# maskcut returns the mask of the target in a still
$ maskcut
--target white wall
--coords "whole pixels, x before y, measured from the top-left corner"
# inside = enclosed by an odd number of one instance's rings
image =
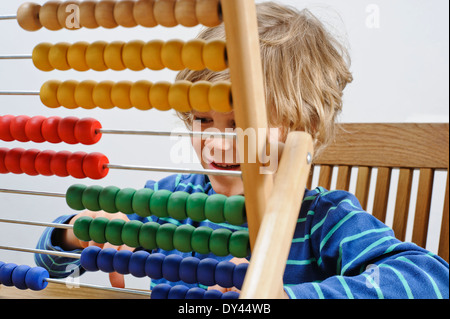
[[[448,0],[399,0],[395,1],[381,0],[366,1],[358,0],[301,1],[289,0],[277,1],[300,8],[309,8],[333,27],[339,36],[345,37],[351,52],[354,81],[345,91],[345,105],[340,120],[346,122],[449,122],[448,82],[449,56],[448,43],[449,33]],[[193,38],[200,28],[125,28],[70,31],[64,30],[55,32],[42,29],[36,32],[27,32],[21,29],[14,20],[0,21],[0,54],[30,54],[35,45],[42,42],[67,42],[103,40],[107,41],[139,39],[143,40],[180,38],[186,40]],[[183,126],[172,112],[126,110],[86,110],[48,109],[41,104],[37,96],[0,96],[0,114],[93,117],[98,119],[106,129],[172,130]],[[105,135],[97,145],[91,146],[5,142],[0,141],[0,147],[15,147],[92,152],[99,151],[107,155],[111,163],[118,164],[171,166],[169,154],[171,147],[175,142],[163,137],[140,137]],[[148,70],[139,72],[127,71],[84,72],[62,71],[42,72],[35,69],[30,60],[5,61],[0,59],[0,90],[39,90],[41,84],[50,79],[103,80],[111,79],[115,81],[147,79],[154,82],[164,80],[173,81],[175,73],[167,70],[156,72]],[[22,189],[64,193],[69,186],[75,183],[94,184],[141,188],[147,179],[160,179],[166,173],[147,173],[114,170],[104,179],[98,182],[68,178],[16,175],[0,175],[0,188]],[[40,221],[50,221],[60,215],[71,213],[63,199],[5,194],[0,194],[0,217]],[[17,226],[0,223],[0,245],[34,247],[42,229],[34,226]],[[33,264],[32,255],[25,253],[0,251],[0,261]],[[14,14],[22,1],[0,1],[0,14]],[[81,281],[95,283],[107,283],[107,275],[100,273],[92,273],[85,276]],[[148,288],[148,280],[127,278],[127,283],[129,287]]]

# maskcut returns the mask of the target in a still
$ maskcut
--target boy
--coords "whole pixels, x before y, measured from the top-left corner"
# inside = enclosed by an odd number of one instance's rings
[[[279,295],[288,298],[449,298],[449,266],[441,258],[413,244],[398,241],[390,229],[363,210],[354,195],[341,191],[327,191],[320,187],[313,190],[306,190],[289,255],[283,280],[284,288]],[[283,142],[290,130],[299,130],[309,132],[314,139],[316,155],[332,140],[336,118],[342,107],[342,92],[352,78],[345,49],[331,37],[320,22],[307,10],[300,11],[269,2],[257,5],[258,18],[269,125],[279,133],[271,137],[273,142]],[[229,196],[243,193],[242,181],[238,178],[226,176],[186,175],[173,175],[156,182],[148,180],[146,187],[154,189],[166,189],[172,191],[203,192],[209,195],[217,193]],[[200,140],[193,138],[192,142],[203,167],[208,169],[227,170],[239,170],[239,158],[223,156],[228,152],[237,153],[234,140],[211,138]],[[234,113],[192,112],[178,114],[190,129],[199,124],[202,131],[212,127],[223,132],[228,128],[235,128]],[[65,250],[77,250],[89,244],[78,240],[71,231],[47,230],[37,247],[48,249]],[[228,71],[218,73],[205,70],[197,72],[184,70],[178,74],[177,79],[195,82],[229,80]],[[67,264],[77,264],[73,260],[37,255],[37,263],[50,269],[53,276],[66,276],[70,274],[64,271]],[[124,214],[111,215],[101,212],[84,212],[75,216],[63,216],[57,221],[72,224],[79,217],[85,215],[129,219]],[[245,229],[246,225],[237,226],[208,222],[195,222],[187,218],[181,223],[234,230]],[[223,26],[202,31],[200,39],[225,38]],[[251,260],[200,254],[170,251],[185,256],[209,257],[239,263]],[[110,278],[113,286],[123,286],[123,279],[120,275],[112,273]],[[171,218],[158,219],[152,216],[153,222],[182,224]],[[136,215],[129,218],[148,221]],[[165,280],[152,281],[152,286]],[[122,245],[119,249],[133,249]],[[212,151],[203,153],[206,147]]]

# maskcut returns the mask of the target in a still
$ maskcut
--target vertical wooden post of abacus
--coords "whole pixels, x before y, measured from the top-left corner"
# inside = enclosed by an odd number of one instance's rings
[[[233,101],[233,108],[235,116],[236,126],[244,131],[250,128],[256,138],[246,138],[239,130],[237,135],[244,187],[244,193],[246,200],[246,209],[251,248],[254,245],[266,206],[266,202],[272,190],[273,184],[273,176],[268,174],[261,174],[260,169],[262,165],[260,160],[266,145],[267,114],[265,103],[263,76],[260,52],[259,39],[256,10],[254,0],[222,0],[221,5],[227,40],[227,54],[230,71]]]

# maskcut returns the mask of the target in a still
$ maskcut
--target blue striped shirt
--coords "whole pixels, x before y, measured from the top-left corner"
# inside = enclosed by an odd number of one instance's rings
[[[398,241],[391,229],[363,210],[355,196],[345,191],[328,191],[320,187],[305,192],[284,274],[284,289],[290,298],[314,299],[345,298],[380,298],[410,299],[417,298],[449,298],[449,265],[440,257],[412,243]],[[148,181],[145,187],[155,189],[166,189],[172,191],[203,192],[209,195],[215,194],[206,175],[183,175],[179,174],[167,177],[157,182]],[[37,264],[48,269],[52,277],[65,277],[71,272],[67,270],[68,265],[79,266],[79,262],[65,258],[36,255]],[[196,222],[189,219],[180,221],[169,218],[159,219],[153,216],[149,219],[161,223],[169,222],[177,224],[188,223],[197,226],[207,226],[213,228],[227,228],[231,230],[246,229],[248,225],[234,226],[226,223],[216,224],[208,221]],[[48,229],[43,233],[37,248],[61,250],[57,244],[52,242],[52,229]],[[201,255],[197,253],[182,253],[174,250],[169,252],[158,249],[154,251],[170,254],[176,253],[184,256],[213,257],[219,260],[231,259],[231,256],[221,258],[211,255]],[[150,220],[136,215],[129,215],[130,219],[136,219],[145,222]],[[152,281],[152,285],[165,282],[173,285],[181,283],[171,283],[162,279]],[[61,216],[56,222],[63,222],[72,216]]]

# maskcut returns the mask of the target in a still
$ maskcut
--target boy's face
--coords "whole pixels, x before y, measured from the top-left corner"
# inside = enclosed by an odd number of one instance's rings
[[[240,171],[241,169],[236,139],[235,138],[211,136],[204,138],[194,136],[191,140],[194,149],[204,169],[208,169],[230,171]],[[236,125],[234,117],[234,112],[225,113],[221,113],[213,111],[207,112],[203,112],[193,111],[193,131],[197,131],[217,133],[235,133]],[[208,175],[213,188],[216,192],[227,196],[238,195],[244,195],[244,190],[243,183],[240,177]],[[283,140],[279,129],[270,129],[268,137],[271,142],[279,142]]]
[[[191,142],[197,155],[201,162],[203,168],[208,169],[230,171],[238,171],[241,169],[238,155],[236,149],[236,140],[233,138],[223,138],[215,136],[211,136],[202,139],[201,137],[193,137]],[[213,111],[207,112],[201,112],[193,111],[193,131],[232,133],[236,126],[233,112],[227,113],[221,113]],[[243,194],[243,184],[241,178],[237,177],[209,175],[210,180],[213,188],[216,192],[229,196],[239,194]]]

